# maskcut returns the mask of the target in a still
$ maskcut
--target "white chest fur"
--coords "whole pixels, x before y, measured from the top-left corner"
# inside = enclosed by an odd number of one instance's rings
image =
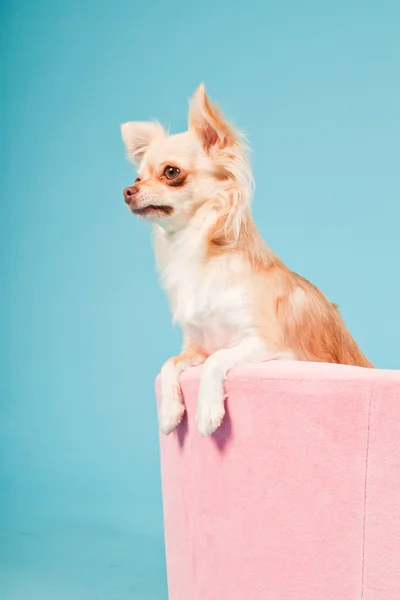
[[[164,233],[160,232],[155,244],[163,285],[169,297],[174,321],[180,325],[189,338],[210,353],[221,348],[226,348],[236,344],[250,325],[250,312],[245,290],[238,280],[234,261],[226,256],[216,257],[205,261],[201,240],[196,240],[196,236],[182,235],[169,240]]]

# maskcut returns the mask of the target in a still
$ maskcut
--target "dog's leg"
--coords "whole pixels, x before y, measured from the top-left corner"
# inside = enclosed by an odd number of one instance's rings
[[[232,368],[246,362],[270,360],[281,357],[280,353],[269,351],[266,344],[262,339],[254,337],[244,338],[236,347],[219,350],[206,359],[201,375],[196,423],[199,431],[203,437],[210,435],[219,427],[225,414],[225,399],[224,382],[227,372]]]
[[[167,435],[173,431],[182,420],[185,410],[179,378],[180,373],[191,366],[202,364],[206,357],[199,348],[193,345],[186,346],[180,355],[168,359],[164,364],[161,370],[161,405],[159,413],[159,421],[160,429]]]

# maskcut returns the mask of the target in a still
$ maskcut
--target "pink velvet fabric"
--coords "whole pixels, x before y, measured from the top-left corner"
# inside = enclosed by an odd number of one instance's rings
[[[221,428],[210,438],[202,439],[195,426],[195,416],[200,368],[194,368],[183,374],[181,379],[188,415],[178,429],[168,437],[161,435],[162,482],[169,593],[169,600],[400,600],[400,371],[381,371],[335,365],[287,362],[245,365],[230,372],[227,381],[227,415]]]

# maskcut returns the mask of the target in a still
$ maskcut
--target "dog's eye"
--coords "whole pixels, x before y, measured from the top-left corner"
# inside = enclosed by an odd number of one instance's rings
[[[135,181],[135,183],[137,183],[141,181],[141,180],[138,176]]]
[[[164,171],[164,173],[165,177],[169,180],[173,180],[177,178],[178,177],[180,173],[180,169],[176,167],[171,166],[167,166]]]

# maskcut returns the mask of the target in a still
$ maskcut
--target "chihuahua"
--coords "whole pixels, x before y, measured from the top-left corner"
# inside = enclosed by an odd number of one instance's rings
[[[181,372],[191,366],[203,364],[200,383],[196,421],[200,435],[209,436],[221,425],[225,412],[224,380],[229,369],[246,362],[280,359],[336,363],[369,367],[373,366],[361,351],[344,324],[336,305],[329,302],[319,289],[287,268],[262,240],[250,213],[253,182],[246,143],[242,135],[231,126],[209,98],[201,84],[190,102],[188,131],[171,136],[157,122],[129,122],[121,125],[122,136],[129,159],[138,165],[138,176],[134,184],[124,190],[124,199],[131,211],[153,225],[155,254],[163,286],[168,294],[174,321],[182,327],[183,341],[181,354],[167,360],[161,370],[161,404],[158,421],[162,431],[168,435],[181,422],[185,409],[179,378]]]

